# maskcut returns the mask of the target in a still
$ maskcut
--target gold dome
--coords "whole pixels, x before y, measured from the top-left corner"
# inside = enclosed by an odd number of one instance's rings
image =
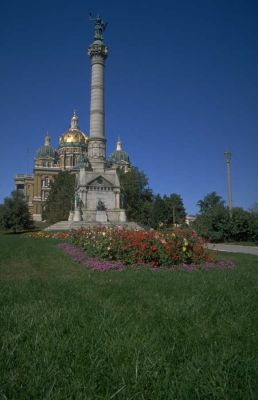
[[[77,145],[84,145],[86,144],[88,139],[86,135],[79,129],[78,122],[78,117],[74,111],[71,121],[71,125],[69,130],[60,136],[59,142],[60,146],[72,144],[71,145],[79,144]]]
[[[62,145],[71,143],[76,144],[74,143],[82,144],[86,144],[88,139],[86,135],[81,131],[78,129],[70,130],[65,133],[62,135],[61,136],[59,140],[59,144]]]

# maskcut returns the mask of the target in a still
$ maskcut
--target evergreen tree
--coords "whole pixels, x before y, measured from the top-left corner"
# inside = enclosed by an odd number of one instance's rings
[[[0,205],[0,225],[2,229],[7,230],[11,230],[15,232],[33,228],[33,224],[25,198],[23,193],[18,191],[13,191],[10,197],[5,198],[4,204]]]
[[[73,203],[74,199],[75,185],[75,175],[67,171],[63,171],[58,174],[55,178],[53,182],[50,183],[51,187],[50,192],[43,211],[43,219],[46,219],[48,222],[53,223],[64,220],[68,220],[69,212]]]

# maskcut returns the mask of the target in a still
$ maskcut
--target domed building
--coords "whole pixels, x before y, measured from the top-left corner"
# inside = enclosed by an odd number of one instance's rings
[[[39,148],[36,153],[35,160],[35,167],[53,167],[57,156],[57,154],[53,147],[51,146],[50,141],[50,137],[48,133],[47,133],[45,137],[45,140],[44,145]]]
[[[42,211],[50,191],[50,183],[59,172],[67,170],[77,174],[81,167],[91,171],[88,155],[88,138],[84,132],[80,130],[78,123],[79,119],[75,111],[72,116],[69,129],[59,137],[59,145],[56,150],[51,144],[51,138],[47,131],[42,147],[38,148],[35,154],[33,174],[17,174],[15,178],[15,185],[17,190],[23,191],[29,207],[33,220],[38,221],[42,221]],[[110,169],[123,168],[126,172],[130,167],[130,162],[128,154],[122,150],[122,141],[118,139],[116,145],[116,149],[108,158],[107,163]]]
[[[116,149],[109,157],[108,161],[110,165],[116,168],[123,168],[126,173],[129,170],[130,166],[130,160],[128,154],[124,151],[122,149],[122,143],[119,137],[116,144]]]
[[[77,165],[82,156],[86,156],[87,152],[87,136],[79,129],[78,122],[78,117],[74,111],[71,121],[70,128],[60,136],[58,149],[55,149],[51,144],[51,140],[48,132],[45,137],[44,143],[36,152],[34,160],[34,167],[33,174],[17,174],[15,178],[15,185],[17,190],[23,191],[29,207],[30,212],[35,221],[41,221],[44,204],[48,197],[50,189],[50,183],[59,172],[66,170],[71,170],[71,172],[76,172]]]
[[[71,121],[71,125],[68,131],[67,131],[60,136],[59,143],[58,155],[59,159],[59,164],[62,170],[68,169],[72,169],[77,166],[79,160],[81,155],[87,153],[87,143],[88,139],[86,135],[79,129],[78,122],[78,117],[74,111]]]

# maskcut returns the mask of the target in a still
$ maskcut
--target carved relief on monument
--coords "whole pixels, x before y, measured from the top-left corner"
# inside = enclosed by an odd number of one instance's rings
[[[100,176],[93,180],[94,181],[89,182],[87,186],[90,188],[94,187],[97,188],[101,187],[106,188],[113,188],[114,185],[106,179],[101,176]]]
[[[89,144],[88,153],[90,158],[99,159],[105,159],[105,143],[104,143],[101,141],[91,141]]]

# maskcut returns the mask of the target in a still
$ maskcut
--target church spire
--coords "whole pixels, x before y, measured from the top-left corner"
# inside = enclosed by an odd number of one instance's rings
[[[122,142],[120,138],[120,137],[117,138],[116,147],[116,151],[122,151]]]
[[[78,128],[78,119],[79,119],[77,115],[75,110],[74,109],[73,115],[71,119],[71,125],[70,129],[73,130],[79,129]]]
[[[50,146],[50,137],[48,132],[47,132],[45,137],[44,144],[46,146]]]

